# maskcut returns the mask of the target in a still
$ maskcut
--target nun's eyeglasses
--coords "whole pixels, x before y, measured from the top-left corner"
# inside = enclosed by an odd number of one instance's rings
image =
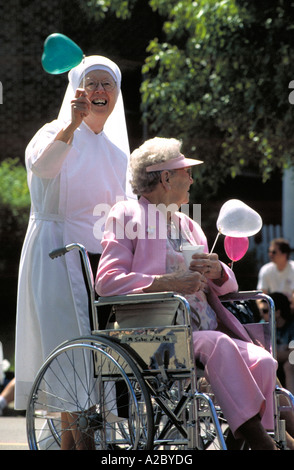
[[[96,81],[92,79],[88,80],[86,78],[85,85],[85,89],[88,91],[93,91],[99,88],[100,83],[105,92],[110,92],[114,90],[116,86],[116,83],[109,80],[100,81]]]

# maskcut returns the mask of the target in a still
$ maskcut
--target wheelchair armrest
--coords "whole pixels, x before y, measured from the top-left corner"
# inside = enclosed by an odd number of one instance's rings
[[[273,299],[269,295],[265,294],[261,291],[255,290],[257,291],[246,291],[236,292],[230,293],[220,297],[221,302],[240,301],[253,300],[257,300],[262,299],[266,301],[269,307],[269,313],[270,315],[269,322],[271,333],[271,348],[273,357],[276,358],[276,334],[275,311],[275,305]]]
[[[266,296],[262,291],[256,290],[252,290],[254,291],[245,291],[233,292],[220,297],[221,302],[236,301],[257,300],[263,298],[267,297]]]
[[[133,294],[122,295],[118,296],[100,297],[95,301],[95,306],[99,311],[99,307],[110,306],[119,306],[123,308],[123,306],[130,306],[130,311],[132,311],[131,306],[135,304],[141,305],[150,303],[152,308],[155,307],[151,304],[158,305],[163,304],[169,302],[171,305],[171,311],[174,310],[174,317],[176,316],[178,308],[181,305],[184,316],[184,320],[185,324],[189,324],[190,314],[190,307],[189,303],[186,298],[179,295],[173,292],[167,292]],[[156,312],[156,307],[154,309]]]
[[[157,293],[153,293],[133,294],[128,294],[119,296],[99,297],[95,303],[98,307],[104,305],[108,305],[127,304],[140,303],[171,300],[178,299],[184,299],[180,296],[179,296],[172,292],[161,292]]]

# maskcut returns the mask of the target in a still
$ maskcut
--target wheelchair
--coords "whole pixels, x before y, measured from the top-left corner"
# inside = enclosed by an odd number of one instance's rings
[[[80,253],[88,292],[92,326],[92,335],[68,340],[56,348],[49,356],[38,372],[31,390],[26,414],[28,443],[31,450],[54,450],[60,448],[63,433],[73,430],[75,437],[75,448],[99,450],[201,450],[212,449],[227,450],[227,441],[230,431],[225,418],[209,386],[204,379],[201,365],[196,364],[193,356],[192,333],[189,318],[190,306],[185,298],[172,292],[148,294],[134,294],[110,297],[99,297],[95,295],[93,277],[88,253],[82,245],[73,243],[50,253],[51,259],[61,256],[76,248]],[[285,425],[283,413],[294,410],[294,399],[290,392],[277,385],[274,395],[274,425],[273,438],[281,448],[286,448]],[[222,297],[222,302],[265,299],[270,307],[270,325],[257,324],[263,329],[269,326],[269,334],[263,334],[273,355],[276,355],[274,303],[270,297],[257,291],[235,293]],[[149,314],[159,309],[161,313],[157,317]],[[118,318],[127,319],[119,323]],[[103,318],[107,309],[107,319]],[[71,419],[64,420],[65,415]]]

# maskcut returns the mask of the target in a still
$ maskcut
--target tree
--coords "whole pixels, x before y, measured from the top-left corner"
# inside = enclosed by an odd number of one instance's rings
[[[17,273],[20,253],[24,235],[28,222],[30,206],[30,197],[27,182],[26,170],[18,159],[7,159],[1,162],[0,167],[0,239],[1,243],[0,254],[0,277],[2,278],[16,275]]]
[[[184,150],[187,154],[203,159],[206,163],[201,169],[201,177],[197,176],[198,186],[205,185],[206,190],[216,191],[219,183],[229,175],[234,177],[249,167],[258,172],[266,181],[276,169],[280,170],[292,164],[294,158],[292,144],[292,108],[289,102],[289,83],[294,77],[291,67],[294,59],[293,29],[294,9],[292,2],[285,0],[263,0],[256,2],[241,0],[149,0],[150,7],[164,18],[165,41],[160,43],[156,38],[151,38],[143,71],[143,79],[141,90],[143,116],[151,134],[181,137],[184,143]],[[105,11],[116,11],[119,16],[130,16],[136,1],[94,1],[97,10],[103,6]]]

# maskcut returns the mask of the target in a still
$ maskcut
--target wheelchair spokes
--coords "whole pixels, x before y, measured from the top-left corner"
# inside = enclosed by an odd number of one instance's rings
[[[78,448],[94,448],[98,450],[115,448],[124,450],[143,448],[150,448],[152,444],[153,419],[149,397],[144,383],[134,364],[130,374],[130,362],[119,352],[117,347],[111,347],[108,343],[95,342],[91,339],[82,338],[76,341],[70,341],[50,356],[40,371],[33,387],[27,419],[28,434],[30,447],[34,449],[55,448],[61,445],[66,433],[71,432],[74,438],[73,447]],[[67,422],[64,421],[64,416],[68,416]],[[95,375],[93,357],[95,357]]]

